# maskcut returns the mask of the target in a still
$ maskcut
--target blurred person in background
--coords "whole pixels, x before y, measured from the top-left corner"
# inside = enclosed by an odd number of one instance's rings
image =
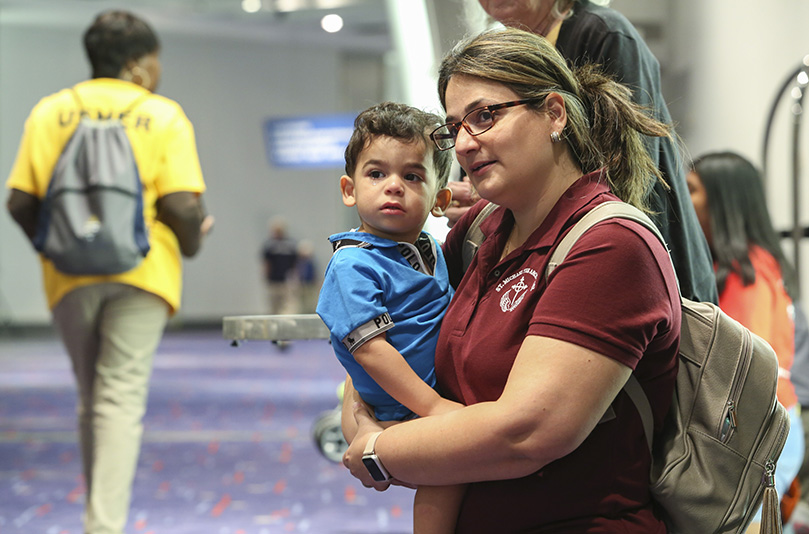
[[[84,34],[84,44],[92,70],[91,79],[43,98],[30,113],[7,185],[9,193],[6,207],[31,241],[36,234],[38,215],[57,161],[84,113],[92,117],[120,116],[133,151],[142,185],[143,206],[150,250],[138,266],[121,274],[85,276],[60,273],[48,259],[41,257],[44,288],[53,319],[69,355],[78,386],[78,427],[86,491],[84,518],[85,534],[122,534],[127,521],[133,481],[139,454],[153,357],[169,317],[180,307],[183,256],[195,256],[214,219],[204,212],[201,196],[205,189],[192,125],[177,101],[153,94],[161,77],[160,48],[157,36],[147,22],[126,11],[110,11],[100,14]],[[137,107],[128,112],[135,101]]]
[[[719,294],[719,306],[731,317],[768,342],[776,352],[779,361],[778,400],[790,413],[790,433],[776,467],[776,489],[781,498],[787,493],[801,466],[804,454],[804,437],[795,387],[790,377],[795,351],[794,301],[798,298],[796,273],[783,252],[778,235],[773,228],[759,171],[745,158],[733,152],[716,152],[706,154],[694,160],[687,178],[691,197],[698,219],[707,239],[713,258]],[[747,532],[757,534],[761,517],[760,510]]]
[[[288,236],[286,220],[281,217],[275,217],[270,221],[268,238],[264,243],[262,250],[262,257],[264,268],[264,275],[268,290],[269,308],[269,313],[273,315],[298,313],[299,298],[297,292],[297,282],[295,278],[295,269],[298,256],[298,245],[296,241]]]
[[[314,257],[314,247],[311,241],[307,240],[302,240],[298,246],[297,252],[296,275],[299,288],[299,313],[310,314],[315,313],[320,289],[319,279],[319,275]]]
[[[501,24],[543,35],[573,67],[589,63],[598,64],[602,71],[630,88],[635,102],[652,111],[655,118],[665,124],[671,124],[671,117],[662,93],[659,63],[634,26],[620,12],[588,0],[479,0],[479,4],[488,15]],[[683,296],[692,300],[718,302],[710,254],[691,205],[685,178],[685,169],[674,137],[647,137],[645,141],[649,154],[666,182],[655,181],[648,193],[650,214],[663,236],[670,250]],[[454,199],[446,214],[452,225],[479,198],[468,180],[449,183]]]

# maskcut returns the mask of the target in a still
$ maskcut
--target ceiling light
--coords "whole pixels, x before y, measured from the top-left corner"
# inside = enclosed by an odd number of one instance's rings
[[[307,0],[275,0],[275,10],[279,12],[288,12],[307,9],[309,7]]]
[[[255,13],[261,10],[262,6],[261,0],[242,0],[242,8],[245,12],[250,13]]]
[[[343,25],[343,18],[336,14],[330,14],[323,17],[321,21],[321,26],[323,30],[329,33],[334,33],[338,32],[342,29]]]

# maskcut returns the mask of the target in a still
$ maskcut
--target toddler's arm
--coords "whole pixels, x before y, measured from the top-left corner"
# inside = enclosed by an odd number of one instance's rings
[[[352,353],[355,359],[371,377],[390,395],[409,409],[420,416],[438,415],[460,408],[461,404],[443,398],[431,387],[424,382],[412,369],[401,354],[389,343],[384,333],[367,341]]]

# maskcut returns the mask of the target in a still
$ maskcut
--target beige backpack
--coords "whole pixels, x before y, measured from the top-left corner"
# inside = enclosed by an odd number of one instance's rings
[[[777,357],[769,344],[723,312],[715,304],[682,299],[682,318],[678,373],[672,405],[659,438],[653,442],[653,419],[650,403],[633,373],[624,388],[640,413],[652,457],[650,490],[670,534],[741,533],[746,529],[761,504],[765,488],[772,488],[775,464],[784,446],[789,429],[789,416],[776,397],[778,370]],[[633,220],[644,225],[664,242],[653,222],[641,211],[625,203],[616,201],[599,205],[577,222],[552,253],[545,278],[559,265],[580,236],[599,222],[617,217]],[[485,209],[467,232],[464,256],[465,269],[483,238],[479,224],[494,208]],[[762,524],[772,521],[780,524],[780,518],[764,517]],[[780,513],[776,505],[771,514]]]

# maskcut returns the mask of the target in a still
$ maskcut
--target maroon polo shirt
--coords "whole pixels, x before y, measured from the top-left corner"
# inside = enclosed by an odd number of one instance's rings
[[[681,311],[675,276],[664,247],[653,234],[638,223],[616,219],[600,223],[582,236],[546,284],[544,274],[550,253],[574,223],[597,204],[616,199],[597,172],[583,177],[571,186],[526,243],[502,261],[498,260],[514,221],[510,211],[499,207],[481,226],[486,238],[454,295],[443,322],[436,355],[436,374],[443,394],[467,405],[499,398],[523,339],[530,334],[559,339],[596,351],[633,369],[652,405],[656,429],[660,429],[671,400],[677,366]],[[650,457],[639,416],[627,394],[621,392],[613,403],[616,419],[599,424],[578,449],[525,478],[471,484],[459,515],[458,532],[625,533],[666,533],[664,525],[653,514],[648,488]],[[479,203],[450,232],[444,247],[451,274],[460,272],[460,253],[466,230],[485,203]]]

